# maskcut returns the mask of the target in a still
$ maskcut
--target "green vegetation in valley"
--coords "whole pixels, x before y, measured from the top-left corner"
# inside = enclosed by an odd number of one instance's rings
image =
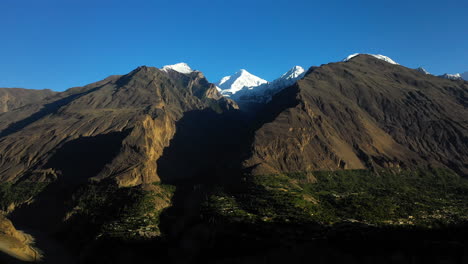
[[[468,218],[468,181],[449,170],[439,169],[401,170],[388,170],[379,171],[361,170],[348,170],[328,172],[324,171],[309,173],[295,173],[276,175],[248,176],[240,186],[233,188],[217,187],[204,206],[206,214],[213,219],[221,217],[227,219],[242,221],[285,222],[301,223],[314,222],[328,225],[345,221],[357,222],[376,225],[413,225],[427,227],[433,227],[466,222]]]
[[[81,222],[85,222],[93,229],[89,234],[95,236],[100,236],[104,235],[109,237],[127,240],[148,238],[160,235],[159,226],[159,216],[164,209],[170,205],[171,199],[175,190],[175,186],[165,185],[156,183],[144,189],[140,186],[132,187],[119,187],[114,184],[91,184],[84,187],[74,194],[72,216],[70,221]]]
[[[215,187],[212,193],[202,206],[202,211],[205,217],[211,221],[246,222],[252,223],[263,222],[297,222],[304,223],[313,221],[314,205],[308,197],[304,197],[303,189],[293,182],[290,178],[285,175],[269,175],[265,176],[250,176],[244,179],[240,185],[236,186],[226,187],[219,186]]]
[[[20,181],[22,182],[12,183],[10,182],[0,183],[0,210],[6,211],[10,205],[16,206],[25,202],[33,198],[39,194],[49,183],[47,182],[42,182]]]
[[[378,224],[404,224],[428,226],[454,224],[468,220],[468,181],[449,170],[441,169],[420,169],[418,170],[382,170],[375,172],[364,170],[328,172],[319,172],[313,173],[318,181],[314,184],[304,184],[304,191],[313,195],[318,199],[322,211],[328,212],[333,217],[328,221],[332,222],[349,219]],[[302,175],[296,175],[296,179],[300,179]]]

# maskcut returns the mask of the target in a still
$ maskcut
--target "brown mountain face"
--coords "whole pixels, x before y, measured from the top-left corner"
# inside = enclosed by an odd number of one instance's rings
[[[126,186],[159,181],[156,162],[175,134],[175,123],[188,112],[199,111],[224,112],[238,107],[231,101],[223,98],[217,91],[215,86],[209,83],[201,73],[182,74],[174,71],[164,72],[155,68],[143,66],[124,76],[112,76],[102,81],[83,87],[72,88],[62,93],[58,93],[38,103],[15,109],[0,116],[0,181],[32,180],[37,181],[46,181],[59,179],[67,184],[78,184],[91,179],[97,180],[107,178],[115,179],[119,185]]]
[[[43,90],[39,90],[16,88],[0,88],[0,114],[7,112],[12,110],[32,103],[36,103],[42,100],[57,93],[47,89]]]
[[[250,157],[244,162],[244,166],[256,174],[324,170],[372,168],[433,166],[450,168],[464,175],[468,175],[468,82],[446,80],[397,65],[390,64],[367,55],[360,55],[347,62],[333,63],[310,69],[306,76],[296,84],[279,92],[264,109],[255,133]]]

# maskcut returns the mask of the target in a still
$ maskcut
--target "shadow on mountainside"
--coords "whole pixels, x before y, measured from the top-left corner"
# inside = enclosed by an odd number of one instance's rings
[[[224,183],[237,180],[241,170],[241,165],[242,159],[248,152],[249,142],[251,141],[250,136],[249,126],[242,113],[238,111],[219,114],[210,109],[206,110],[186,112],[182,119],[177,122],[176,127],[176,132],[168,147],[164,149],[163,154],[157,162],[158,174],[163,184],[182,185],[217,183]]]
[[[129,131],[124,131],[100,135],[92,137],[81,137],[63,144],[52,156],[43,168],[52,168],[56,171],[60,172],[57,179],[49,184],[35,199],[33,203],[19,207],[9,217],[19,229],[25,230],[32,235],[36,240],[36,247],[45,252],[45,263],[73,263],[71,262],[61,262],[65,259],[73,259],[65,252],[61,252],[67,250],[62,243],[53,236],[62,227],[66,212],[71,210],[70,205],[66,203],[71,201],[74,191],[82,185],[87,183],[88,179],[94,176],[102,170],[119,152],[123,140],[128,135]]]
[[[73,185],[85,183],[87,179],[96,175],[102,170],[104,166],[112,161],[119,152],[123,141],[129,134],[129,129],[121,132],[113,132],[90,137],[80,137],[74,140],[68,142],[58,149],[43,168],[51,168],[61,172],[61,176],[59,180],[62,181],[68,185]]]
[[[177,185],[181,183],[185,185],[207,183],[216,184],[238,181],[245,172],[242,162],[249,157],[256,130],[265,124],[271,122],[282,112],[286,109],[296,106],[299,102],[296,98],[297,86],[292,86],[275,95],[276,99],[257,112],[231,111],[220,114],[210,109],[191,111],[184,114],[183,118],[176,123],[176,132],[168,147],[164,149],[162,156],[157,162],[158,173],[162,183]]]
[[[104,236],[91,245],[87,251],[82,254],[83,263],[125,263],[129,262],[146,263],[173,263],[177,261],[185,263],[203,247],[211,242],[205,237],[206,229],[204,223],[200,221],[200,212],[201,204],[213,185],[218,184],[226,185],[235,184],[240,180],[242,158],[247,154],[251,135],[248,122],[242,112],[234,111],[220,114],[210,109],[186,112],[182,118],[176,124],[176,132],[169,146],[165,148],[161,157],[157,162],[158,174],[162,183],[177,186],[171,201],[171,206],[163,211],[160,217],[159,228],[162,236],[146,241],[124,241]],[[194,239],[198,233],[202,236]]]
[[[191,260],[204,245],[209,243],[205,226],[200,221],[200,212],[201,204],[214,185],[236,185],[241,180],[242,172],[242,161],[249,153],[250,144],[253,138],[253,134],[247,117],[242,111],[235,111],[219,114],[210,109],[198,111],[192,111],[185,113],[182,119],[176,123],[176,132],[168,147],[164,149],[162,157],[157,161],[158,174],[162,183],[176,186],[176,191],[172,199],[172,206],[161,213],[160,226],[161,231],[167,239],[168,254],[166,258],[184,263]],[[192,238],[197,235],[201,235],[196,239]]]
[[[56,180],[51,182],[35,199],[35,202],[21,207],[15,210],[11,216],[14,223],[31,228],[37,228],[43,231],[56,229],[62,221],[66,209],[64,204],[71,196],[73,192],[78,186],[86,183],[88,179],[94,176],[102,170],[106,164],[110,162],[119,152],[122,141],[128,135],[129,131],[124,131],[89,137],[81,137],[65,143],[59,148],[42,168],[51,168],[58,172],[58,176]],[[29,176],[26,176],[26,182]]]
[[[207,224],[206,220],[200,219],[201,211],[201,205],[216,186],[238,186],[247,172],[242,163],[250,155],[256,129],[262,125],[274,119],[281,111],[271,111],[267,107],[260,116],[261,123],[254,117],[255,113],[236,111],[219,114],[211,110],[192,111],[185,113],[182,119],[177,122],[175,135],[161,157],[157,162],[158,174],[162,183],[176,186],[176,191],[172,199],[172,206],[168,208],[161,214],[160,229],[167,241],[169,250],[167,257],[177,263],[191,263],[198,258],[199,253],[209,249],[213,244],[212,237],[215,231]],[[294,106],[286,103],[278,106],[283,109]]]

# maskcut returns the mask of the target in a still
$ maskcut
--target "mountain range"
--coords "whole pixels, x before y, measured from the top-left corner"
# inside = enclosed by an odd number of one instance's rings
[[[252,109],[251,106],[260,103],[262,104],[268,102],[272,96],[284,88],[293,84],[304,76],[305,70],[300,66],[295,66],[276,79],[271,82],[265,80],[248,72],[244,68],[232,75],[224,77],[219,81],[216,84],[221,94],[232,99],[242,106],[241,108]],[[443,74],[438,77],[455,80],[468,80],[468,72],[461,74]],[[365,54],[392,64],[397,65],[399,64],[387,56],[381,55]],[[362,55],[359,53],[348,55],[342,62],[346,62],[359,55]],[[426,74],[431,74],[420,66],[417,70]]]
[[[398,256],[405,261],[439,260],[444,253],[453,250],[455,259],[461,258],[466,237],[468,186],[468,81],[436,77],[421,69],[409,69],[382,55],[354,54],[342,61],[304,69],[297,65],[271,83],[242,70],[213,84],[200,72],[183,63],[158,68],[142,66],[124,75],[114,75],[94,83],[60,92],[0,88],[0,204],[0,251],[24,259],[42,259],[47,263],[68,263],[70,258],[79,263],[207,263],[256,263],[265,259],[273,259],[264,263],[307,262],[314,257],[324,259],[323,263],[355,261],[366,258],[375,263]],[[38,238],[34,246],[15,226],[25,230]],[[368,250],[374,252],[384,245],[389,251],[370,256]],[[5,247],[5,241],[14,241],[15,247]]]
[[[298,80],[304,76],[305,70],[300,66],[295,66],[278,78],[270,82],[263,83],[256,86],[247,86],[240,90],[236,93],[229,97],[234,100],[240,104],[250,103],[267,103],[275,93],[279,92],[280,90],[293,84]],[[223,89],[221,92],[223,93]]]
[[[455,80],[467,80],[468,78],[468,73],[460,74],[458,73],[454,74],[450,74],[446,73],[442,75],[439,75],[438,77],[446,79]],[[425,74],[430,74],[428,71],[421,67],[420,66],[417,70]]]

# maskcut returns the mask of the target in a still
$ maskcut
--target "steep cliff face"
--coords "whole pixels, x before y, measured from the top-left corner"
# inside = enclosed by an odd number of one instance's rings
[[[468,83],[461,81],[445,80],[397,65],[390,64],[367,55],[360,55],[347,62],[334,63],[310,69],[304,78],[275,96],[272,101],[267,105],[255,134],[251,157],[244,162],[244,166],[259,174],[268,173],[320,170],[351,169],[382,167],[407,167],[432,165],[451,168],[465,175],[468,173]]]
[[[123,76],[113,76],[89,86],[73,88],[37,104],[33,104],[23,109],[18,109],[0,116],[0,120],[3,125],[0,131],[0,178],[3,182],[29,179],[39,181],[62,179],[71,183],[78,183],[91,179],[115,178],[120,185],[132,185],[157,181],[156,161],[175,133],[175,124],[186,112],[207,109],[220,112],[236,108],[236,104],[220,96],[214,85],[209,83],[200,72],[193,72],[185,75],[174,71],[163,72],[158,69],[142,66]]]

